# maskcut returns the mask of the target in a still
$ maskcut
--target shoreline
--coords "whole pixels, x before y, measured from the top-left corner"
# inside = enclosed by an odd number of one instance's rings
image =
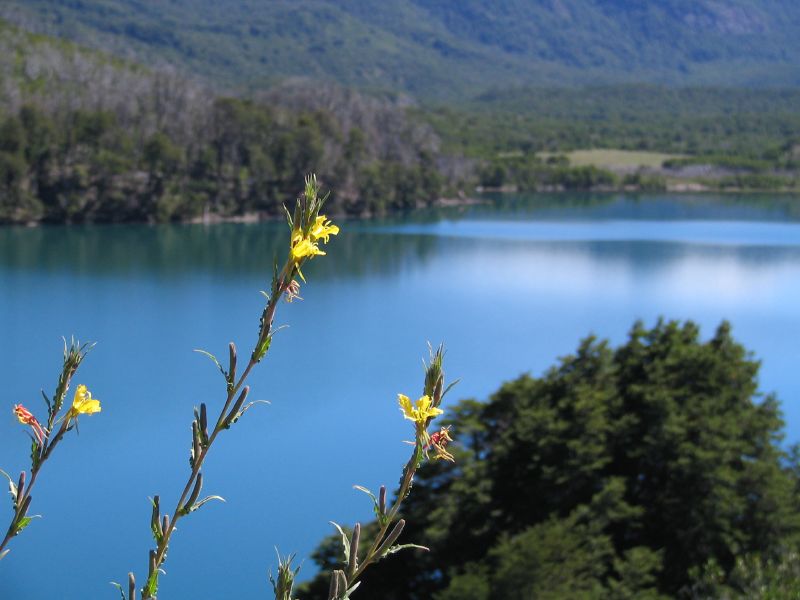
[[[663,190],[649,190],[634,186],[599,186],[581,189],[566,189],[560,186],[551,186],[534,190],[519,190],[517,186],[481,187],[476,188],[473,195],[465,195],[442,197],[430,204],[420,204],[406,211],[391,211],[384,214],[367,213],[358,215],[343,213],[330,213],[333,219],[368,220],[411,213],[424,210],[462,208],[491,204],[491,199],[479,197],[485,194],[567,194],[586,193],[609,194],[619,193],[632,194],[647,194],[706,195],[769,194],[783,196],[797,195],[800,199],[800,189],[725,188],[719,189],[700,184],[672,185]],[[163,224],[212,225],[232,223],[251,224],[284,220],[284,215],[265,212],[248,212],[243,214],[227,216],[213,213],[178,221],[161,222],[149,220],[135,221],[111,221],[99,220],[73,221],[54,221],[42,220],[11,222],[0,222],[0,227],[22,227],[31,228],[43,226],[84,225],[156,225]]]

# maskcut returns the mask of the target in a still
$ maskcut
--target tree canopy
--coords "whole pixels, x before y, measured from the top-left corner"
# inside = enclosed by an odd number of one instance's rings
[[[702,342],[697,324],[659,321],[651,330],[636,322],[625,343],[616,348],[592,335],[541,377],[525,375],[505,384],[485,402],[464,399],[448,415],[456,441],[456,464],[430,463],[421,470],[403,510],[407,525],[401,540],[430,546],[430,552],[401,553],[378,564],[357,593],[364,597],[385,599],[488,600],[515,598],[647,598],[713,595],[713,590],[747,590],[747,572],[782,586],[773,569],[777,563],[797,574],[796,550],[800,525],[797,497],[798,476],[781,444],[783,422],[776,398],[758,392],[758,362],[732,337],[729,323],[721,324],[711,339]],[[334,566],[337,540],[329,537],[313,556],[324,569]],[[304,586],[302,600],[326,598],[327,580],[322,575]]]

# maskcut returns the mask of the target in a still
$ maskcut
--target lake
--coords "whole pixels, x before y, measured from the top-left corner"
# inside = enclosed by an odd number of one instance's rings
[[[421,391],[426,342],[447,344],[446,374],[462,380],[447,399],[486,398],[503,382],[524,372],[540,374],[591,332],[621,343],[636,318],[652,326],[658,317],[696,320],[707,339],[724,318],[732,322],[734,336],[762,360],[761,390],[778,394],[787,417],[787,445],[800,439],[800,198],[763,196],[579,195],[487,196],[487,204],[415,214],[406,219],[341,223],[343,232],[304,271],[303,301],[280,304],[275,324],[289,326],[278,333],[267,358],[253,373],[251,398],[270,400],[270,406],[257,406],[215,444],[205,467],[205,492],[225,496],[227,503],[211,503],[181,522],[172,542],[160,591],[163,598],[271,598],[266,572],[276,564],[274,547],[306,559],[320,538],[334,531],[327,521],[369,520],[370,501],[351,486],[394,487],[410,449],[402,442],[414,435],[395,404],[398,391],[416,397]],[[44,515],[11,543],[11,554],[0,563],[0,598],[35,600],[119,597],[108,581],[123,581],[131,569],[144,581],[150,539],[148,497],[158,493],[170,510],[187,477],[192,407],[206,401],[213,412],[224,399],[224,382],[211,361],[192,350],[199,347],[222,357],[232,339],[245,356],[253,343],[275,253],[283,252],[287,237],[283,223],[165,226],[85,226],[0,229],[0,371],[4,417],[0,419],[0,468],[13,473],[28,468],[26,433],[10,412],[19,401],[43,416],[40,388],[52,393],[60,363],[62,335],[98,342],[75,379],[102,401],[103,413],[81,419],[80,435],[68,435],[44,469],[33,498],[32,513]],[[308,558],[300,577],[314,573]]]

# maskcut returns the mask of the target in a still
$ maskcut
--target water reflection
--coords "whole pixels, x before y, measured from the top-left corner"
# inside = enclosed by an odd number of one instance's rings
[[[411,218],[348,222],[334,247],[339,261],[316,261],[311,267],[318,277],[362,276],[370,274],[397,272],[412,263],[424,262],[441,249],[437,238],[450,237],[477,239],[537,241],[619,241],[618,252],[627,253],[630,241],[653,241],[740,246],[800,246],[800,238],[794,219],[800,219],[800,201],[792,197],[730,196],[621,196],[617,194],[576,194],[568,195],[487,196],[488,204],[415,213]],[[125,225],[23,228],[0,228],[0,266],[9,271],[91,274],[105,276],[156,276],[166,278],[188,276],[200,272],[224,277],[264,272],[265,266],[285,251],[287,236],[283,222],[252,224],[134,226]],[[614,252],[613,248],[597,248],[596,252]]]
[[[270,273],[273,257],[285,257],[288,238],[285,225],[276,223],[255,224],[224,224],[207,227],[198,225],[146,226],[81,226],[62,228],[43,227],[34,229],[16,228],[0,229],[0,266],[9,271],[53,273],[90,273],[96,276],[136,276],[181,277],[199,273],[233,277],[256,273]],[[436,247],[436,240],[430,237],[402,237],[361,232],[344,231],[336,238],[335,253],[347,258],[343,261],[314,261],[307,267],[321,277],[348,275],[360,276],[378,272],[391,272],[412,261],[424,261]]]

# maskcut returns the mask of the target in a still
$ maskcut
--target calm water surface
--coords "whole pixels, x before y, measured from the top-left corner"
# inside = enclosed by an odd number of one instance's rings
[[[503,381],[526,371],[539,374],[591,332],[620,343],[636,318],[652,325],[658,317],[697,320],[707,338],[723,318],[733,322],[735,336],[762,360],[761,389],[782,399],[787,421],[787,443],[800,440],[800,198],[625,196],[494,197],[492,204],[392,221],[347,223],[325,257],[307,266],[303,302],[280,305],[277,323],[290,325],[277,335],[269,357],[252,375],[253,396],[273,403],[254,410],[215,446],[205,469],[207,493],[224,495],[228,504],[210,504],[181,523],[172,545],[160,596],[170,598],[269,598],[266,570],[275,563],[274,547],[306,557],[334,521],[369,520],[370,504],[350,486],[394,486],[409,448],[401,442],[412,434],[396,408],[396,393],[418,394],[427,341],[448,343],[447,373],[463,379],[450,398],[486,397]],[[244,350],[253,341],[273,256],[286,242],[282,224],[253,225],[0,228],[0,401],[0,468],[14,473],[26,467],[27,437],[11,415],[10,405],[20,401],[43,412],[39,388],[54,389],[62,335],[99,342],[77,377],[103,401],[103,413],[82,420],[80,438],[68,437],[45,468],[34,498],[33,512],[45,515],[12,543],[12,552],[0,565],[0,599],[117,598],[108,581],[122,581],[131,568],[143,579],[148,547],[149,496],[159,492],[170,509],[188,473],[189,426],[193,404],[219,405],[223,382],[210,361],[191,350],[200,347],[223,356],[231,338]],[[1,507],[3,528],[11,511]]]

